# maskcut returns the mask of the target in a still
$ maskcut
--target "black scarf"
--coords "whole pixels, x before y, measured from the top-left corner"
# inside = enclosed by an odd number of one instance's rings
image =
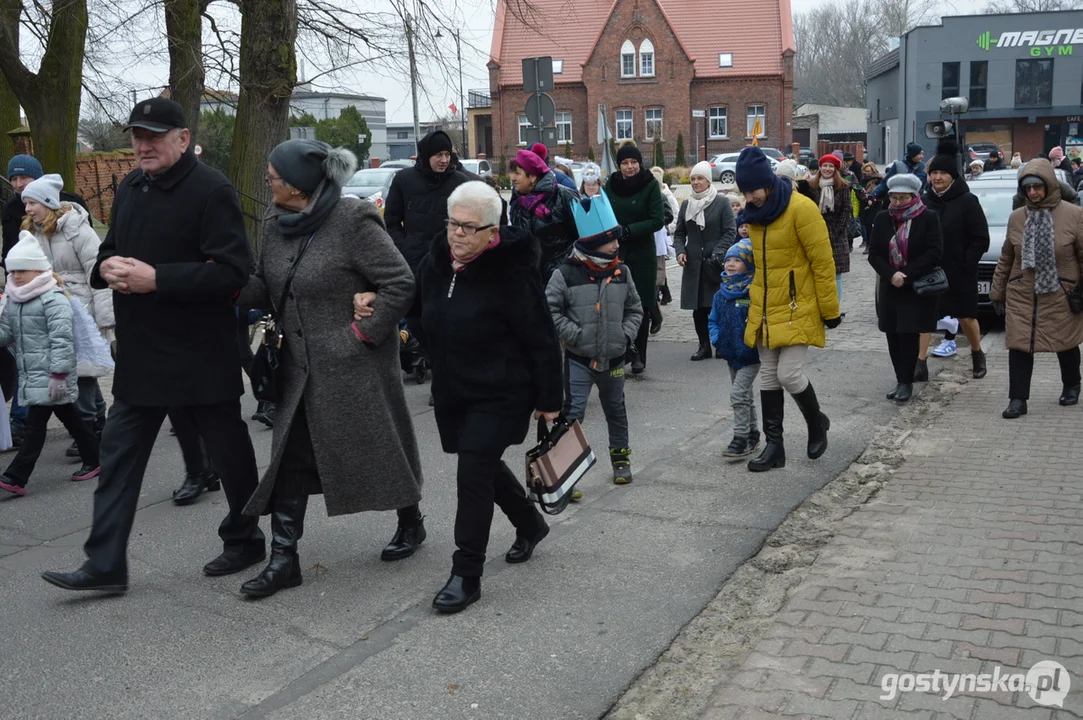
[[[640,172],[630,178],[626,178],[619,170],[610,174],[607,187],[620,197],[629,197],[638,193],[644,189],[650,181],[655,181],[653,174],[648,170],[641,167]]]
[[[343,187],[329,178],[325,177],[316,190],[308,205],[301,212],[284,213],[277,216],[277,221],[280,232],[286,236],[293,236],[310,234],[315,232],[319,229],[341,199]]]

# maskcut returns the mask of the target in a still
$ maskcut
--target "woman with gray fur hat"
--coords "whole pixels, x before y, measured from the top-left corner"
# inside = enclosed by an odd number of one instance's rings
[[[240,592],[251,597],[265,597],[303,582],[297,551],[309,494],[323,494],[329,516],[376,510],[398,510],[399,528],[381,556],[383,560],[398,560],[412,555],[426,536],[418,504],[421,496],[422,472],[412,421],[405,401],[399,369],[397,323],[414,301],[414,276],[386,230],[380,214],[371,203],[341,194],[342,184],[353,174],[357,161],[351,152],[316,141],[292,140],[278,145],[270,154],[266,178],[274,199],[263,220],[258,268],[238,300],[240,305],[273,309],[281,336],[280,392],[269,467],[244,511],[271,514],[273,539],[270,563],[257,577],[243,584]],[[355,315],[350,298],[379,290],[380,304]]]

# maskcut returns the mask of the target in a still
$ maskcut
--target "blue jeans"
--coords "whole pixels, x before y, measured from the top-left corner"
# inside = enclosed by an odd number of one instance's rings
[[[836,275],[837,292],[838,302],[841,304],[843,298],[842,273]]]
[[[9,415],[11,424],[13,428],[25,429],[27,426],[28,408],[20,406],[18,402],[18,381],[16,377],[15,391],[11,400],[11,405]]]

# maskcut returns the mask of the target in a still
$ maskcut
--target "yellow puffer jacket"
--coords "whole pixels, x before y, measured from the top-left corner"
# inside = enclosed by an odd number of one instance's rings
[[[827,227],[815,203],[794,191],[785,211],[768,226],[750,225],[750,238],[754,253],[755,273],[750,289],[750,310],[744,338],[747,345],[754,347],[759,343],[773,349],[797,344],[824,347],[826,338],[824,320],[837,318],[840,314],[835,277],[835,266]]]

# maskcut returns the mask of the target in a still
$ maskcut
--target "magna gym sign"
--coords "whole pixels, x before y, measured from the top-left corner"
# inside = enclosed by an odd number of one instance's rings
[[[1073,45],[1083,43],[1083,28],[1067,29],[1002,32],[998,38],[994,39],[989,31],[985,31],[977,38],[977,43],[980,48],[987,51],[994,47],[998,48],[1027,47],[1032,57],[1044,57],[1058,55],[1073,55]]]

